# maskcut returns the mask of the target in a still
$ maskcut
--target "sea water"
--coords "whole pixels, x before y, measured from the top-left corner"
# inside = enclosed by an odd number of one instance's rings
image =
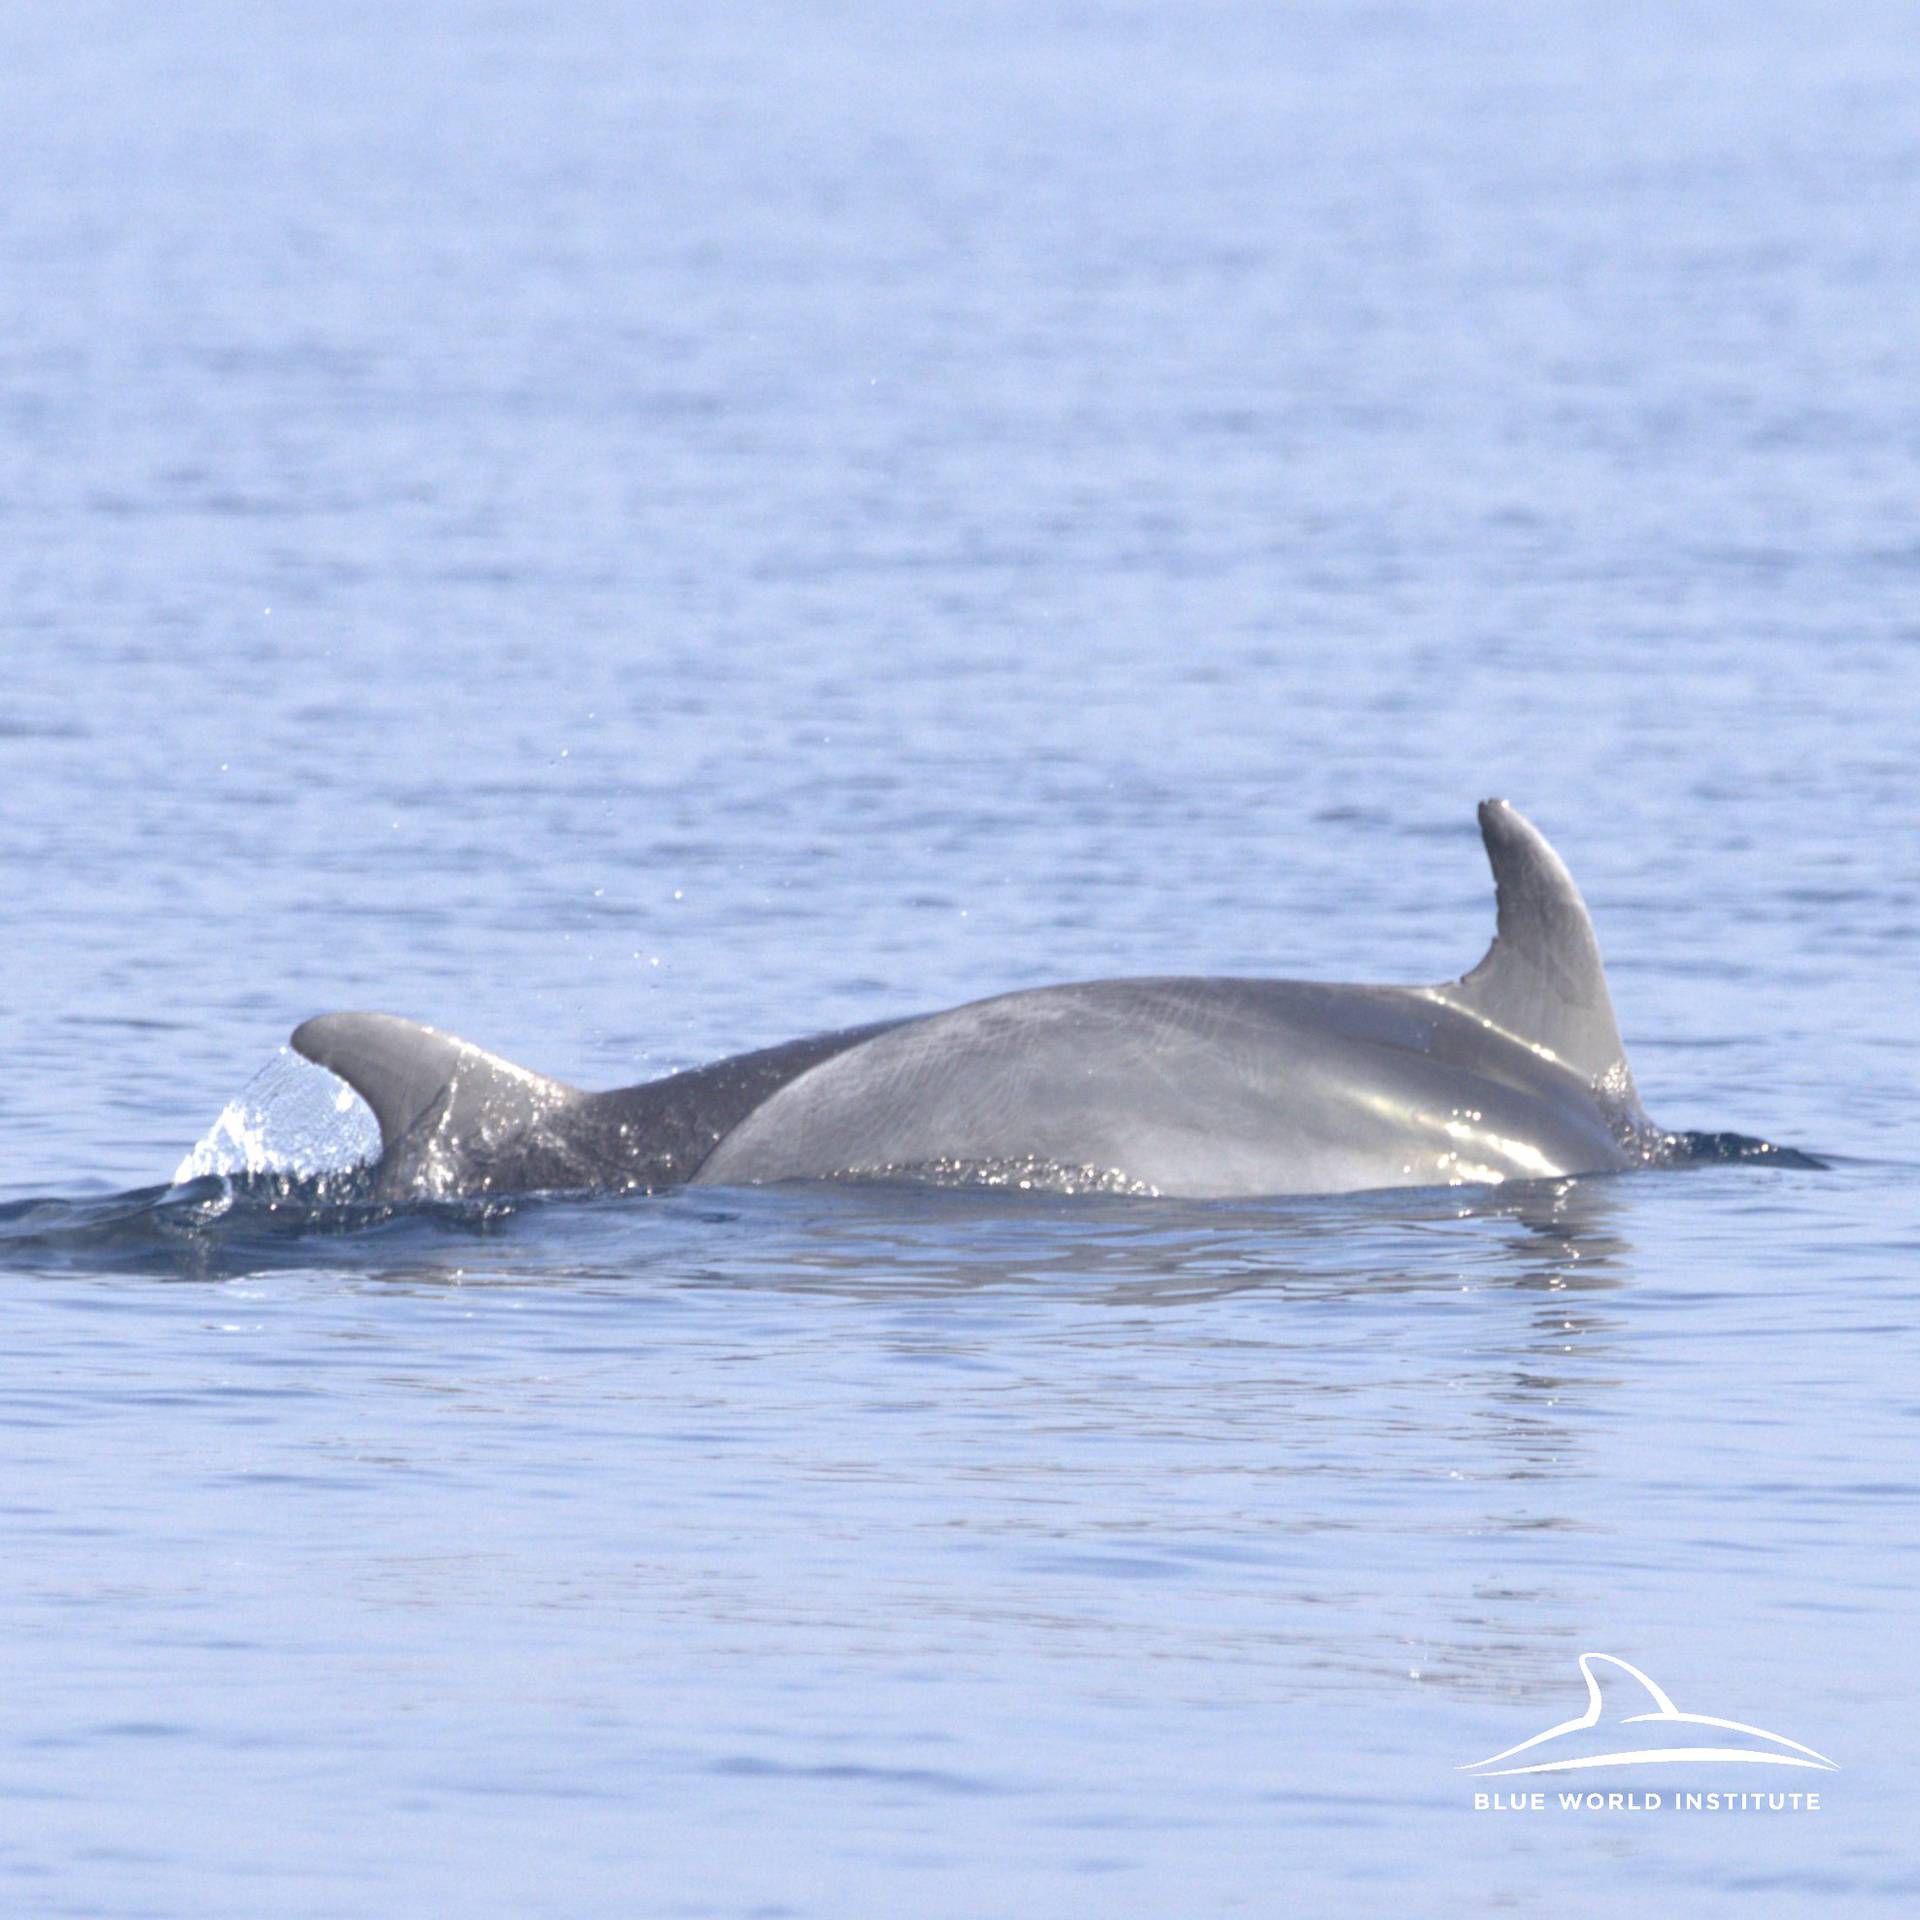
[[[1920,47],[1903,8],[330,6],[15,8],[0,26],[0,875],[0,1422],[0,1905],[41,1915],[929,1915],[1911,1911],[1919,1515],[1914,1102],[1920,671]],[[1422,982],[1463,972],[1493,928],[1473,803],[1506,793],[1553,837],[1591,902],[1640,1092],[1663,1125],[1768,1136],[1828,1162],[1229,1206],[848,1187],[385,1210],[273,1176],[343,1166],[367,1141],[279,1052],[297,1020],[336,1007],[403,1012],[578,1084],[609,1087],[793,1035],[1065,978],[1183,972]],[[1465,1768],[1580,1713],[1587,1651],[1631,1661],[1685,1710],[1765,1728],[1836,1764],[1548,1776],[1537,1812]],[[1714,1806],[1772,1791],[1818,1794],[1818,1810]]]

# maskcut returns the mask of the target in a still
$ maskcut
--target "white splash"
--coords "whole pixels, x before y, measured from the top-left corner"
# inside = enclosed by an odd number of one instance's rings
[[[337,1077],[284,1047],[228,1104],[172,1175],[175,1186],[206,1175],[278,1173],[306,1177],[341,1171],[377,1159],[380,1149],[378,1124],[366,1103]]]

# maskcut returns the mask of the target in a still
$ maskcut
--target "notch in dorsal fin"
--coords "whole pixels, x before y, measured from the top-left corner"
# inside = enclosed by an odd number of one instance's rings
[[[346,1081],[371,1106],[382,1133],[382,1185],[416,1187],[433,1194],[455,1191],[468,1164],[497,1158],[504,1147],[529,1135],[549,1114],[580,1097],[576,1089],[530,1072],[458,1038],[392,1015],[337,1012],[305,1021],[290,1037],[294,1050]]]
[[[1497,934],[1482,961],[1462,979],[1434,989],[1437,997],[1528,1045],[1544,1048],[1568,1067],[1629,1102],[1635,1098],[1588,910],[1565,866],[1541,833],[1505,800],[1489,799],[1481,803],[1477,815],[1497,887]]]

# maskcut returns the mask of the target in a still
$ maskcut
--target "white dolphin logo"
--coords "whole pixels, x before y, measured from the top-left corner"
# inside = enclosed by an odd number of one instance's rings
[[[1588,1704],[1583,1714],[1551,1727],[1506,1750],[1457,1770],[1492,1776],[1560,1772],[1590,1768],[1677,1762],[1723,1762],[1838,1770],[1837,1764],[1810,1748],[1756,1726],[1724,1718],[1681,1712],[1660,1686],[1638,1668],[1615,1656],[1591,1652],[1580,1655],[1578,1663],[1588,1689]],[[1603,1701],[1599,1663],[1618,1669],[1641,1687],[1653,1703],[1653,1711],[1617,1714],[1609,1725],[1641,1727],[1699,1727],[1746,1735],[1771,1743],[1771,1750],[1706,1744],[1651,1746],[1502,1765],[1545,1744],[1595,1726],[1601,1720]]]

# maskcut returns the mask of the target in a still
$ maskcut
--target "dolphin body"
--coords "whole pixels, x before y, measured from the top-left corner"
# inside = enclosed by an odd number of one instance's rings
[[[671,1186],[843,1178],[1200,1197],[1258,1196],[1505,1181],[1628,1168],[1658,1158],[1667,1139],[1642,1112],[1620,1040],[1590,918],[1570,875],[1544,837],[1508,803],[1488,800],[1478,814],[1497,889],[1497,934],[1482,961],[1459,981],[1412,987],[1181,977],[1097,981],[1015,992],[949,1010],[801,1039],[618,1091],[591,1093],[542,1077],[443,1033],[389,1015],[344,1013],[309,1019],[291,1036],[295,1050],[348,1082],[374,1110],[383,1146],[374,1181],[382,1199],[433,1199],[536,1190],[649,1191]]]

